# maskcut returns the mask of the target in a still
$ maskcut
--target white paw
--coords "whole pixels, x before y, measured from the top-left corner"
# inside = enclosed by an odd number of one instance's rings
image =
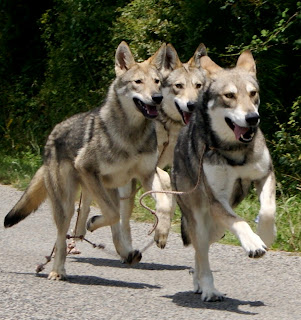
[[[257,233],[267,246],[269,246],[273,243],[276,236],[277,231],[276,228],[274,221],[274,219],[266,220],[259,218],[257,230]]]
[[[200,287],[200,285],[195,285],[195,289],[194,292],[198,294],[201,294],[201,297],[202,301],[206,302],[210,302],[223,301],[225,296],[225,295],[221,293],[213,287],[205,287],[207,286]]]
[[[267,250],[267,246],[265,244],[257,234],[253,233],[248,236],[242,237],[240,238],[242,246],[250,258],[257,258],[261,257],[265,254]]]
[[[160,232],[160,231],[156,229],[154,239],[158,247],[162,249],[165,248],[167,241],[168,236],[168,232]]]
[[[77,241],[82,240],[83,236],[84,238],[86,234],[86,229],[85,225],[83,226],[77,226],[76,231],[76,233],[73,229],[72,232],[72,236],[74,236],[74,240]]]
[[[97,229],[96,223],[98,219],[100,219],[103,217],[100,215],[98,216],[94,216],[90,218],[87,222],[86,228],[88,231],[92,232]]]
[[[48,274],[48,279],[51,280],[66,280],[66,273],[64,272],[58,273],[54,271],[51,271],[49,275]]]

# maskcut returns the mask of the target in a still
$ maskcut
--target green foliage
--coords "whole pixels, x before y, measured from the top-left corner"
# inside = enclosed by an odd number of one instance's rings
[[[0,179],[1,183],[6,184],[11,184],[16,187],[22,190],[25,190],[33,176],[40,166],[41,166],[42,162],[40,155],[33,154],[29,151],[25,152],[19,152],[12,155],[6,155],[2,152],[0,152]]]
[[[284,123],[279,121],[279,130],[275,132],[275,136],[272,142],[272,155],[274,160],[277,165],[277,178],[282,190],[288,189],[301,191],[301,130],[300,132],[301,124],[301,96],[299,96],[293,105],[288,121]]]
[[[0,104],[1,108],[0,119],[1,148],[7,152],[37,152],[44,144],[48,134],[55,124],[75,113],[88,110],[100,104],[103,100],[108,87],[114,77],[114,56],[117,45],[123,40],[127,41],[139,61],[154,53],[163,42],[171,42],[177,50],[182,61],[188,61],[201,41],[206,44],[211,58],[222,66],[232,66],[243,49],[251,49],[256,60],[258,77],[261,87],[261,126],[267,138],[273,158],[280,190],[285,190],[285,194],[294,195],[300,191],[300,134],[300,50],[301,43],[300,34],[300,14],[301,2],[289,0],[239,0],[192,0],[188,1],[154,0],[44,0],[38,7],[33,0],[22,2],[15,0],[2,0],[0,6]]]

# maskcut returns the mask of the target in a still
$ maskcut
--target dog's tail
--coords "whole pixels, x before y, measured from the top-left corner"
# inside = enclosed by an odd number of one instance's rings
[[[45,169],[43,165],[36,173],[30,183],[27,189],[24,193],[20,199],[13,208],[6,216],[4,220],[4,227],[7,228],[11,227],[19,222],[24,219],[34,211],[37,210],[41,203],[45,200],[47,196],[47,192],[44,181],[44,173]]]
[[[187,228],[187,222],[183,215],[181,218],[181,233],[182,239],[184,246],[189,246],[191,244],[191,240],[188,233]]]

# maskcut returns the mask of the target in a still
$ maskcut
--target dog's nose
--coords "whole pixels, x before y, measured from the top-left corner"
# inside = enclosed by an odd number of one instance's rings
[[[254,112],[247,114],[245,117],[246,122],[250,125],[253,126],[257,125],[260,119],[260,117],[258,113]]]
[[[152,100],[157,104],[160,104],[162,102],[163,98],[164,97],[160,94],[155,94],[152,96]]]
[[[195,103],[193,102],[188,102],[187,105],[188,110],[191,112],[195,109]]]

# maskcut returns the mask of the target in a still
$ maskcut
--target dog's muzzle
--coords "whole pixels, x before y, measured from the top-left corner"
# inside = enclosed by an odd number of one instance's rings
[[[250,126],[246,127],[242,127],[233,122],[230,118],[226,117],[225,120],[228,125],[234,133],[236,140],[240,141],[244,143],[248,143],[252,141],[253,139],[258,126],[260,117],[257,113],[251,113],[246,116],[246,121]]]
[[[187,125],[189,123],[192,113],[192,112],[195,108],[195,104],[193,103],[188,102],[187,105],[187,109],[188,107],[189,112],[184,111],[180,108],[179,104],[175,101],[175,103],[176,107],[182,118],[185,125]]]
[[[152,95],[152,100],[155,102],[151,104],[147,104],[145,103],[141,100],[137,98],[133,98],[133,100],[135,104],[138,109],[146,118],[153,119],[157,117],[158,115],[157,105],[160,104],[163,98],[163,96],[161,95],[154,95],[153,97]]]

